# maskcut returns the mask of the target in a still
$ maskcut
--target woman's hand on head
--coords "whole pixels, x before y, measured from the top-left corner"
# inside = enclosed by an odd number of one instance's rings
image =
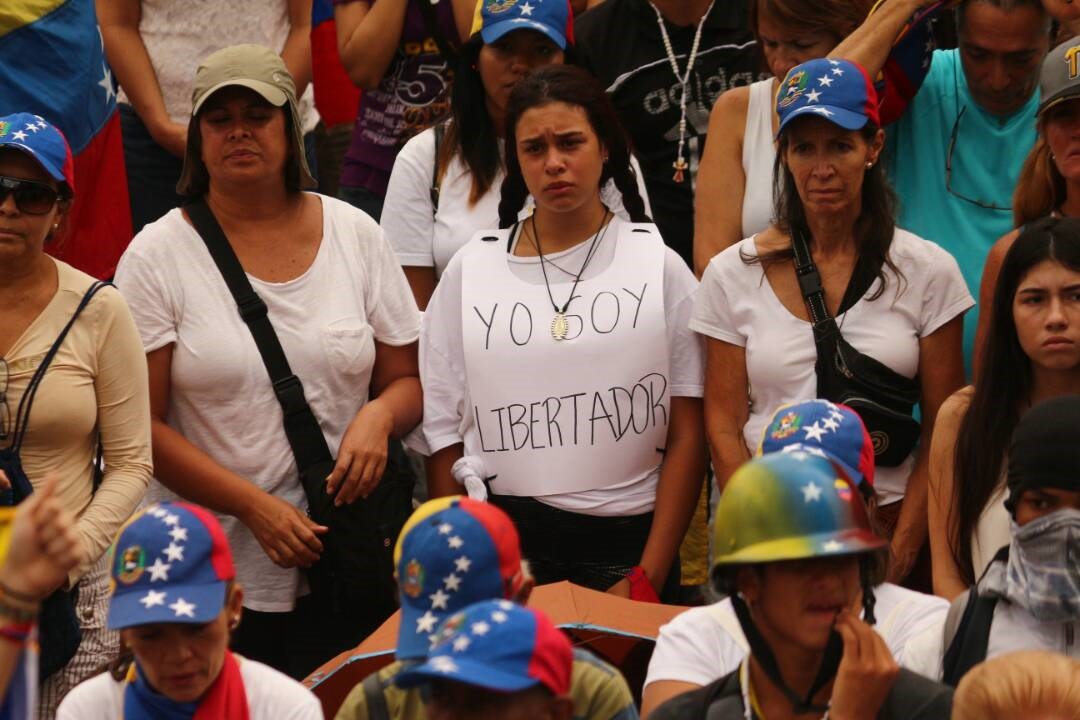
[[[352,503],[361,498],[367,498],[380,482],[386,467],[388,456],[388,443],[393,427],[393,414],[378,398],[366,404],[356,415],[346,431],[339,449],[335,466],[327,479],[327,493],[335,497],[335,505],[339,506]]]
[[[306,567],[317,561],[324,547],[319,537],[329,531],[325,526],[319,525],[293,505],[269,493],[258,491],[249,506],[248,510],[240,519],[253,533],[267,555],[273,562],[283,568]]]
[[[12,528],[8,554],[0,567],[0,582],[14,592],[24,596],[43,599],[64,584],[69,572],[83,560],[84,551],[73,514],[65,508],[56,494],[56,477],[49,475],[43,486],[18,506]]]

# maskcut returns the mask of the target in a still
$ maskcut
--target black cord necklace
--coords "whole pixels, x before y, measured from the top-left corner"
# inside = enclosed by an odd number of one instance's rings
[[[546,269],[546,260],[542,251],[536,220],[536,213],[534,212],[531,218],[534,240],[539,257],[547,292],[554,312],[554,316],[551,325],[551,331],[553,338],[557,341],[565,340],[569,329],[565,314],[574,297],[574,293],[583,274],[594,254],[596,248],[606,233],[608,225],[604,225],[610,213],[605,206],[600,226],[594,235],[585,259],[575,278],[568,299],[560,309],[553,297]]]

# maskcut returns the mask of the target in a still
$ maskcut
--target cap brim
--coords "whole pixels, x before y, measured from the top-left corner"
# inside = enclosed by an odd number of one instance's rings
[[[66,179],[63,174],[61,168],[56,167],[43,158],[32,148],[17,141],[6,139],[0,139],[0,148],[7,147],[18,150],[32,157],[46,172],[52,179],[58,182],[65,183]]]
[[[438,657],[448,657],[453,663],[456,670],[438,669],[429,661],[402,671],[394,677],[395,684],[403,688],[415,687],[434,680],[451,680],[465,684],[499,692],[517,692],[541,684],[538,679],[509,673],[499,668],[479,662],[470,658],[458,658],[451,654]]]
[[[526,18],[519,17],[498,22],[481,29],[481,36],[485,44],[493,43],[505,35],[518,30],[533,30],[544,35],[553,41],[560,49],[565,50],[568,44],[565,35],[548,25]]]
[[[778,134],[793,120],[803,117],[819,117],[847,130],[858,130],[863,128],[869,120],[866,115],[843,108],[836,107],[825,104],[813,104],[802,106],[790,112],[779,125]]]
[[[254,91],[270,104],[280,107],[285,105],[289,101],[286,93],[273,85],[258,80],[241,78],[226,80],[211,87],[203,93],[192,109],[192,117],[198,114],[199,110],[211,96],[223,88],[235,86],[244,87]]]
[[[227,582],[223,581],[210,584],[178,586],[163,584],[160,589],[144,585],[135,590],[118,588],[118,593],[111,598],[107,619],[108,629],[113,630],[156,623],[204,624],[218,618],[224,606]],[[142,601],[152,591],[167,593],[164,601],[149,608]],[[179,600],[194,606],[189,614],[178,615],[173,605]]]
[[[1041,103],[1037,111],[1037,116],[1041,116],[1047,111],[1056,106],[1064,102],[1080,97],[1080,84],[1075,84],[1064,89]]]
[[[718,566],[738,565],[850,555],[873,551],[887,546],[887,541],[867,530],[851,530],[841,533],[831,532],[785,538],[752,544],[736,552],[717,559],[714,564]]]

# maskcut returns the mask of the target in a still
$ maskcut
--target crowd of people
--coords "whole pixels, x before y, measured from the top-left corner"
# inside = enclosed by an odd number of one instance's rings
[[[333,151],[312,99],[312,0],[224,3],[197,15],[160,0],[96,0],[102,43],[117,80],[133,235],[111,278],[96,279],[52,256],[69,235],[79,184],[62,120],[0,106],[0,506],[0,597],[0,718],[323,718],[325,708],[298,680],[368,636],[400,608],[395,660],[354,688],[336,712],[339,720],[398,718],[834,718],[935,718],[1080,717],[1080,442],[1080,10],[1060,0],[333,0],[339,63],[361,93],[350,140]],[[640,688],[527,606],[534,585],[566,581],[633,600],[693,606],[662,627]]]

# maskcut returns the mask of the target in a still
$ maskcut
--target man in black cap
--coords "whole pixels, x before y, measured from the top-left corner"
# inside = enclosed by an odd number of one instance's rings
[[[1059,397],[1034,407],[1022,418],[1013,435],[1009,456],[1006,506],[1012,515],[1010,544],[1001,549],[976,586],[957,597],[946,620],[942,675],[945,682],[954,686],[967,671],[983,660],[1017,650],[1042,649],[1080,658],[1080,450],[1080,396]]]

